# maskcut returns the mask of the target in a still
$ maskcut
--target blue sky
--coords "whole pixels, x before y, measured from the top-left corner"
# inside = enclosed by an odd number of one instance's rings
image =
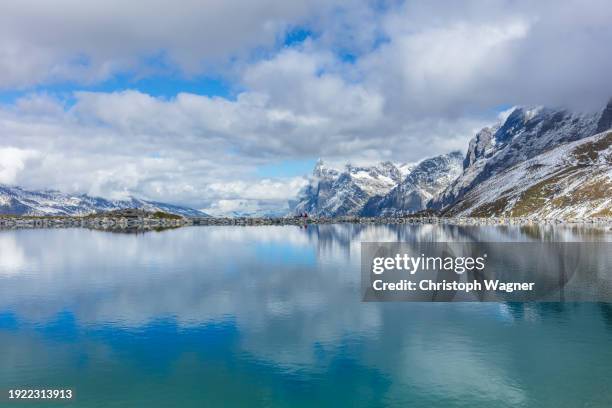
[[[305,159],[301,160],[296,160],[284,161],[258,166],[257,171],[257,175],[261,177],[293,177],[308,174],[312,171],[316,163],[317,159]]]
[[[182,92],[191,93],[214,97],[220,97],[232,100],[235,96],[235,91],[229,81],[219,76],[212,77],[200,76],[193,78],[185,78],[178,75],[159,75],[143,78],[139,78],[132,74],[118,74],[103,82],[92,84],[83,84],[71,82],[37,86],[16,90],[6,90],[0,91],[0,101],[4,104],[13,104],[16,100],[32,93],[46,93],[64,100],[70,105],[72,93],[76,91],[105,92],[114,92],[132,89],[157,97],[166,98],[172,98]]]
[[[232,81],[231,77],[226,77],[222,73],[189,75],[185,75],[166,63],[162,52],[161,56],[146,59],[145,70],[154,73],[146,76],[141,72],[119,72],[102,81],[93,83],[84,83],[72,81],[67,81],[23,87],[19,89],[0,89],[0,103],[7,104],[12,104],[20,98],[32,93],[45,93],[53,95],[65,100],[70,105],[72,93],[76,91],[105,92],[115,92],[132,89],[157,97],[166,98],[172,98],[181,93],[190,93],[213,97],[220,97],[230,100],[234,100],[237,93],[241,90],[240,85]],[[316,34],[312,31],[305,27],[295,27],[287,30],[282,41],[274,47],[277,51],[282,48],[298,46],[306,40],[312,38],[316,38]],[[355,59],[354,55],[338,54],[347,61],[351,61]]]

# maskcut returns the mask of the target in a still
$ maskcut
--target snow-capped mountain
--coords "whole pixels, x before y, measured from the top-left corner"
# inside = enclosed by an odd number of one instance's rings
[[[402,180],[402,170],[405,171],[405,167],[401,168],[390,162],[383,162],[377,165],[369,167],[358,167],[346,165],[344,170],[337,170],[326,165],[323,161],[319,160],[316,165],[309,183],[300,193],[296,201],[289,203],[292,213],[305,213],[322,216],[358,215],[365,204],[371,197],[384,195],[388,192]]]
[[[385,216],[411,214],[425,209],[429,201],[446,188],[461,174],[463,157],[461,152],[456,151],[448,154],[426,159],[414,166],[405,179],[383,196],[377,196],[370,198],[362,210],[360,215],[367,216]]]
[[[562,109],[553,109],[540,107],[534,108],[517,107],[503,120],[493,126],[481,129],[469,143],[468,151],[463,163],[463,172],[444,192],[430,202],[430,207],[437,210],[447,210],[465,198],[467,194],[488,180],[495,177],[508,169],[562,145],[601,133],[612,126],[612,99],[602,111],[594,113],[575,113]]]
[[[422,210],[429,199],[447,186],[460,173],[463,156],[458,152],[425,160],[417,164],[405,164],[399,165],[389,162],[384,162],[371,167],[355,167],[348,165],[342,171],[327,166],[320,160],[315,167],[309,184],[300,194],[297,200],[289,204],[293,213],[306,213],[319,216],[363,215],[373,216],[396,212],[400,210],[406,213]]]
[[[202,211],[211,216],[216,217],[243,218],[265,218],[270,217],[272,218],[285,216],[289,210],[287,206],[279,208],[278,202],[274,201],[267,202],[260,200],[231,200],[231,202],[222,202],[207,208],[203,208]]]
[[[478,184],[464,194],[461,200],[446,211],[446,215],[487,217],[494,216],[505,216],[535,218],[559,218],[608,217],[612,216],[612,130],[565,144],[529,159],[495,175]]]
[[[84,215],[97,212],[129,208],[137,208],[149,211],[160,211],[185,216],[207,216],[203,212],[190,208],[157,202],[132,198],[125,200],[109,200],[84,194],[76,195],[65,194],[55,190],[31,191],[16,187],[0,185],[0,214],[23,215]]]

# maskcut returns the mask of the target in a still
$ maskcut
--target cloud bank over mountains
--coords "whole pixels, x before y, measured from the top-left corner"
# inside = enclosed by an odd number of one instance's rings
[[[583,111],[602,106],[612,94],[612,53],[608,52],[612,37],[612,8],[606,1],[530,2],[525,1],[461,2],[389,1],[267,1],[147,2],[80,2],[65,0],[58,5],[37,1],[3,2],[0,17],[0,183],[21,185],[30,188],[51,188],[116,198],[133,195],[203,208],[228,208],[284,205],[306,182],[303,177],[258,176],[258,168],[272,164],[323,157],[330,162],[372,163],[387,160],[409,162],[458,149],[465,150],[474,131],[495,119],[500,112],[515,104],[565,106]],[[169,94],[153,96],[138,87],[138,79],[147,78],[161,86],[177,78],[197,84],[202,76],[220,77],[229,85],[227,95],[211,95],[203,82],[199,93],[176,86]]]

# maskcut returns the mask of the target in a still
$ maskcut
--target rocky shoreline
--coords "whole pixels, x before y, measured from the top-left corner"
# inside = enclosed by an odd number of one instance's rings
[[[188,218],[173,219],[157,219],[151,218],[133,219],[117,217],[97,217],[87,216],[83,217],[73,216],[51,217],[42,217],[30,216],[24,217],[14,216],[6,217],[0,216],[0,229],[16,229],[20,228],[25,229],[48,228],[84,228],[106,230],[117,230],[140,229],[151,230],[160,228],[163,229],[176,228],[192,224]]]
[[[0,216],[0,229],[71,228],[85,228],[101,230],[120,231],[134,230],[138,231],[171,229],[186,226],[247,226],[290,225],[301,226],[331,224],[357,224],[394,225],[398,224],[417,225],[437,224],[474,226],[491,225],[536,225],[547,224],[551,225],[566,224],[573,224],[607,226],[612,226],[612,218],[606,217],[577,219],[545,219],[496,217],[486,218],[451,218],[430,216],[378,217],[288,217],[270,218],[266,217],[252,218],[200,217],[184,217],[167,215],[161,216],[144,213],[124,214],[111,214],[76,216]]]
[[[427,224],[470,225],[527,225],[550,224],[579,224],[612,225],[612,217],[561,219],[543,219],[499,217],[480,218],[466,217],[437,217],[433,216],[417,217],[406,216],[402,217],[356,217],[346,216],[344,217],[311,217],[307,218],[299,217],[269,218],[226,218],[208,217],[195,220],[192,225],[240,225],[244,226],[273,225],[346,224],[375,224],[379,225],[388,224],[412,224],[416,225]]]

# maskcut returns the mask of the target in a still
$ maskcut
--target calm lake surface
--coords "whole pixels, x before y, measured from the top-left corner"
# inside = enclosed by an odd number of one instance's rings
[[[612,241],[612,232],[607,229],[530,227],[384,226],[324,225],[303,229],[293,226],[263,227],[193,227],[138,235],[76,229],[0,231],[0,389],[41,387],[72,388],[77,396],[68,406],[91,407],[207,407],[232,406],[307,407],[319,406],[478,407],[612,407],[612,303],[362,303],[360,291],[360,241],[438,240],[527,241]],[[58,403],[19,404],[15,406],[58,406]],[[601,276],[603,286],[610,283],[612,276]]]

